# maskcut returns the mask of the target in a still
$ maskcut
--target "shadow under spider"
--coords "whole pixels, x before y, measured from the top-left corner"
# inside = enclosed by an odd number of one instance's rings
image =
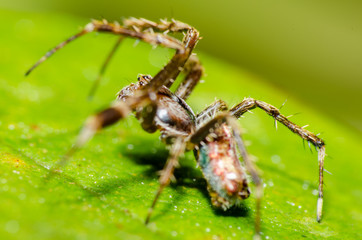
[[[168,150],[162,147],[158,147],[155,151],[146,151],[128,150],[121,149],[122,155],[125,156],[140,165],[146,165],[151,167],[143,172],[144,176],[150,178],[154,179],[159,177],[158,172],[162,170],[166,163],[169,154]],[[178,186],[185,186],[191,188],[196,188],[202,191],[205,190],[207,194],[206,187],[206,182],[199,170],[193,167],[186,166],[183,161],[187,159],[180,158],[180,167],[175,169],[174,174],[176,179],[176,183],[171,183],[170,186],[175,188]],[[146,145],[148,144],[142,143]],[[134,148],[137,149],[137,147]]]
[[[223,216],[242,217],[248,216],[249,210],[245,203],[243,202],[238,206],[234,206],[226,211],[213,207],[212,208],[211,200],[209,194],[207,190],[207,183],[205,179],[204,179],[200,170],[193,167],[183,165],[183,160],[187,160],[182,158],[180,160],[180,167],[175,169],[174,175],[176,179],[176,182],[171,182],[170,187],[178,191],[182,195],[183,191],[181,186],[198,189],[208,201],[215,215]],[[144,171],[145,176],[153,179],[160,176],[156,173],[162,170],[167,160],[169,153],[167,149],[161,146],[153,149],[153,151],[145,151],[144,146],[149,146],[154,144],[152,143],[143,143],[138,144],[141,146],[137,146],[137,144],[132,144],[136,150],[139,147],[143,147],[143,151],[132,150],[121,148],[122,155],[123,155],[133,160],[138,164],[151,166],[152,167]],[[196,166],[196,159],[194,159],[195,163]]]
[[[249,215],[249,209],[246,205],[245,202],[243,202],[238,206],[234,206],[230,208],[225,211],[223,209],[219,208],[213,208],[213,211],[216,215],[221,216],[239,217],[245,217]]]

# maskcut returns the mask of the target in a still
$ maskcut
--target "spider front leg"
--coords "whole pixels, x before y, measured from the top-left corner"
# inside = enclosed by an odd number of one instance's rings
[[[111,33],[116,35],[120,35],[137,39],[141,40],[148,43],[152,45],[162,45],[162,46],[174,49],[184,49],[184,47],[180,41],[174,38],[158,33],[146,33],[134,31],[127,28],[117,23],[109,23],[106,21],[100,21],[94,20],[89,23],[78,33],[72,36],[65,40],[49,51],[42,57],[27,71],[25,75],[29,74],[40,64],[46,60],[56,52],[71,42],[84,35],[91,32],[106,32]]]
[[[248,111],[257,107],[261,109],[271,116],[277,121],[284,125],[293,132],[300,136],[303,140],[307,140],[309,144],[310,143],[319,148],[318,152],[319,172],[319,185],[318,190],[319,192],[317,204],[317,221],[320,222],[322,217],[323,199],[323,174],[324,168],[325,148],[325,144],[323,140],[318,137],[313,133],[299,126],[288,120],[288,118],[281,114],[279,110],[275,107],[269,104],[262,101],[251,99],[253,98],[246,98],[240,103],[235,106],[230,110],[230,114],[238,118]]]
[[[158,23],[141,18],[142,19],[132,18],[128,18],[123,21],[123,25],[128,28],[134,30],[138,32],[144,31],[149,33],[158,32],[162,31],[165,34],[169,32],[173,33],[176,32],[186,31],[192,28],[192,27],[184,23],[177,21],[173,20],[170,22],[163,20],[159,23]],[[94,82],[89,94],[89,98],[93,97],[94,94],[100,82],[102,77],[106,70],[106,69],[123,39],[125,36],[121,36],[117,41],[110,52],[105,60],[95,81]]]
[[[109,23],[105,21],[98,21],[94,20],[86,25],[82,31],[64,41],[51,50],[47,53],[27,71],[25,75],[27,75],[40,64],[54,54],[55,52],[74,40],[90,32],[106,32],[117,35],[138,39],[143,41],[152,45],[160,45],[169,48],[175,49],[176,53],[170,61],[153,79],[148,86],[147,92],[156,92],[163,85],[167,85],[172,84],[182,69],[181,69],[188,59],[199,38],[199,34],[197,30],[191,27],[187,28],[187,31],[182,41],[182,42],[174,38],[161,33],[145,32],[141,32],[129,29],[127,26],[122,26],[117,23]]]
[[[188,31],[188,32],[183,42],[188,50],[189,54],[191,52],[197,40],[198,33],[193,36],[194,40],[190,39],[190,33],[194,31],[192,27],[184,23],[177,21],[173,20],[170,22],[163,20],[159,23],[154,22],[144,19],[129,18],[124,20],[124,26],[130,29],[133,29],[138,32],[144,32],[153,34],[155,30],[155,32],[163,31],[165,33],[171,33]],[[170,88],[178,74],[179,71],[174,70],[182,70],[186,74],[185,78],[178,87],[175,93],[180,97],[186,100],[192,91],[199,81],[203,73],[203,68],[199,60],[195,55],[191,55],[188,59],[185,64],[183,60],[182,60],[178,68],[174,67],[173,74],[169,76],[170,80],[163,85]],[[91,92],[91,96],[93,94],[100,81],[100,79],[119,45],[123,37],[121,37],[116,43],[112,50],[107,57],[95,82],[93,86]],[[185,60],[185,57],[180,58]],[[187,53],[185,56],[188,57]],[[168,68],[171,69],[172,67]]]

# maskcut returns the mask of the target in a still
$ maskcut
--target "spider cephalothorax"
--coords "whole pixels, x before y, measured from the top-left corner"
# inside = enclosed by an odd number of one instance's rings
[[[156,130],[160,130],[162,139],[172,138],[180,136],[187,136],[195,132],[196,126],[196,118],[194,113],[192,110],[184,100],[172,92],[166,87],[162,86],[155,95],[155,100],[145,107],[140,107],[135,110],[137,119],[138,117],[144,130],[148,132],[155,132]],[[130,97],[134,95],[137,90],[141,90],[153,78],[149,75],[140,75],[136,84],[133,83],[119,91],[117,99],[124,102]]]
[[[160,186],[149,210],[146,220],[148,222],[157,201],[162,191],[169,183],[175,169],[178,165],[178,157],[188,150],[193,150],[199,165],[207,182],[212,204],[225,210],[239,203],[250,195],[247,179],[246,170],[250,175],[256,186],[256,208],[255,233],[259,237],[260,227],[260,201],[262,194],[262,187],[260,178],[248,156],[235,120],[251,109],[260,108],[268,114],[305,140],[319,148],[319,195],[317,207],[317,220],[321,221],[323,198],[323,165],[325,153],[324,142],[314,134],[293,123],[280,113],[278,109],[267,103],[249,98],[245,99],[230,109],[220,100],[215,102],[196,115],[185,101],[201,78],[203,70],[198,58],[191,54],[200,36],[196,29],[184,23],[175,20],[169,21],[162,20],[158,23],[143,19],[129,18],[121,24],[95,20],[86,25],[82,31],[63,42],[50,51],[35,64],[26,74],[30,73],[33,69],[59,49],[75,39],[89,32],[106,32],[120,36],[102,68],[100,77],[116,49],[124,37],[131,37],[155,45],[159,45],[177,50],[175,54],[166,66],[153,77],[149,75],[139,75],[138,81],[123,88],[117,95],[117,100],[108,108],[89,118],[81,131],[75,144],[60,162],[53,167],[51,173],[65,163],[74,152],[85,144],[97,131],[122,119],[134,112],[144,130],[148,132],[154,132],[160,130],[161,138],[165,143],[170,145],[169,157],[160,177]],[[169,89],[181,71],[185,73],[185,77],[174,93]],[[184,32],[184,37],[181,41],[167,34],[177,32]],[[237,148],[240,152],[246,168],[241,165],[237,155]],[[100,76],[91,91],[99,84]]]

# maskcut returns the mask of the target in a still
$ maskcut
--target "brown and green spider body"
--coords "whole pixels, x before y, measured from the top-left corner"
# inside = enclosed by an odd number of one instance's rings
[[[74,152],[81,147],[95,135],[97,131],[122,119],[134,112],[144,130],[151,133],[159,130],[163,141],[170,146],[169,157],[159,179],[160,185],[146,218],[146,223],[149,222],[152,212],[162,191],[169,183],[173,176],[174,169],[178,166],[179,157],[186,151],[193,150],[199,165],[207,182],[212,204],[225,210],[239,203],[250,195],[246,172],[250,174],[256,186],[255,194],[257,203],[256,208],[255,233],[258,238],[260,230],[260,209],[262,193],[262,182],[257,172],[249,158],[240,134],[236,120],[249,110],[255,108],[261,109],[305,140],[319,148],[319,195],[317,207],[317,221],[321,221],[323,198],[323,165],[325,153],[324,142],[314,134],[293,123],[280,113],[278,109],[267,103],[249,98],[245,99],[230,109],[220,100],[216,101],[198,114],[194,113],[186,101],[203,74],[203,69],[197,57],[191,53],[199,40],[199,34],[196,29],[184,23],[177,21],[162,21],[158,23],[142,19],[129,18],[121,24],[104,21],[93,21],[86,25],[82,31],[63,42],[50,51],[35,64],[26,74],[30,73],[33,69],[59,49],[75,39],[89,32],[106,32],[120,36],[102,68],[100,76],[104,72],[109,61],[124,37],[138,39],[153,45],[158,45],[176,50],[175,54],[165,67],[158,72],[154,77],[147,75],[140,75],[137,82],[124,87],[118,94],[117,99],[110,107],[88,118],[75,143],[68,153],[51,169],[51,174],[67,162]],[[185,78],[173,93],[170,88],[180,72],[185,72]],[[177,32],[184,32],[184,37],[181,41],[167,34]],[[245,164],[242,165],[237,155],[238,149]],[[92,89],[93,93],[101,77],[99,77]]]

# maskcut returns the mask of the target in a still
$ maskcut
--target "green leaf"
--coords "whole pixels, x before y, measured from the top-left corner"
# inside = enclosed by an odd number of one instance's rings
[[[250,239],[254,231],[255,198],[251,196],[242,207],[225,212],[213,210],[206,189],[206,185],[191,152],[181,159],[181,168],[176,171],[177,182],[166,188],[163,192],[148,226],[143,224],[147,212],[158,186],[157,171],[161,169],[167,157],[165,146],[159,142],[158,134],[146,134],[132,116],[98,134],[94,139],[75,155],[61,173],[48,181],[44,179],[48,171],[70,147],[86,117],[108,105],[114,98],[118,90],[136,79],[138,73],[155,75],[172,55],[173,51],[160,48],[154,50],[144,42],[134,46],[135,40],[127,39],[119,49],[93,101],[87,101],[87,94],[104,58],[118,38],[108,34],[90,34],[65,47],[42,65],[27,78],[22,77],[26,70],[49,49],[79,30],[88,20],[63,15],[14,12],[1,10],[0,19],[3,23],[0,27],[3,34],[0,40],[0,164],[0,239],[7,239],[189,239]],[[312,132],[322,132],[321,136],[327,143],[326,169],[333,175],[325,174],[325,205],[322,223],[316,223],[316,191],[318,183],[318,165],[316,151],[304,147],[300,138],[281,126],[275,131],[272,118],[259,110],[239,120],[250,152],[262,172],[265,188],[262,204],[262,236],[266,239],[311,239],[332,238],[357,239],[361,237],[358,229],[362,220],[361,205],[362,199],[360,170],[361,140],[356,133],[318,111],[313,110],[287,94],[237,67],[214,58],[209,54],[197,52],[206,69],[205,81],[199,84],[188,101],[196,113],[217,98],[225,100],[230,106],[249,96],[279,106],[288,98],[288,102],[281,111],[286,115],[302,112],[291,119],[301,125],[309,124]]]

